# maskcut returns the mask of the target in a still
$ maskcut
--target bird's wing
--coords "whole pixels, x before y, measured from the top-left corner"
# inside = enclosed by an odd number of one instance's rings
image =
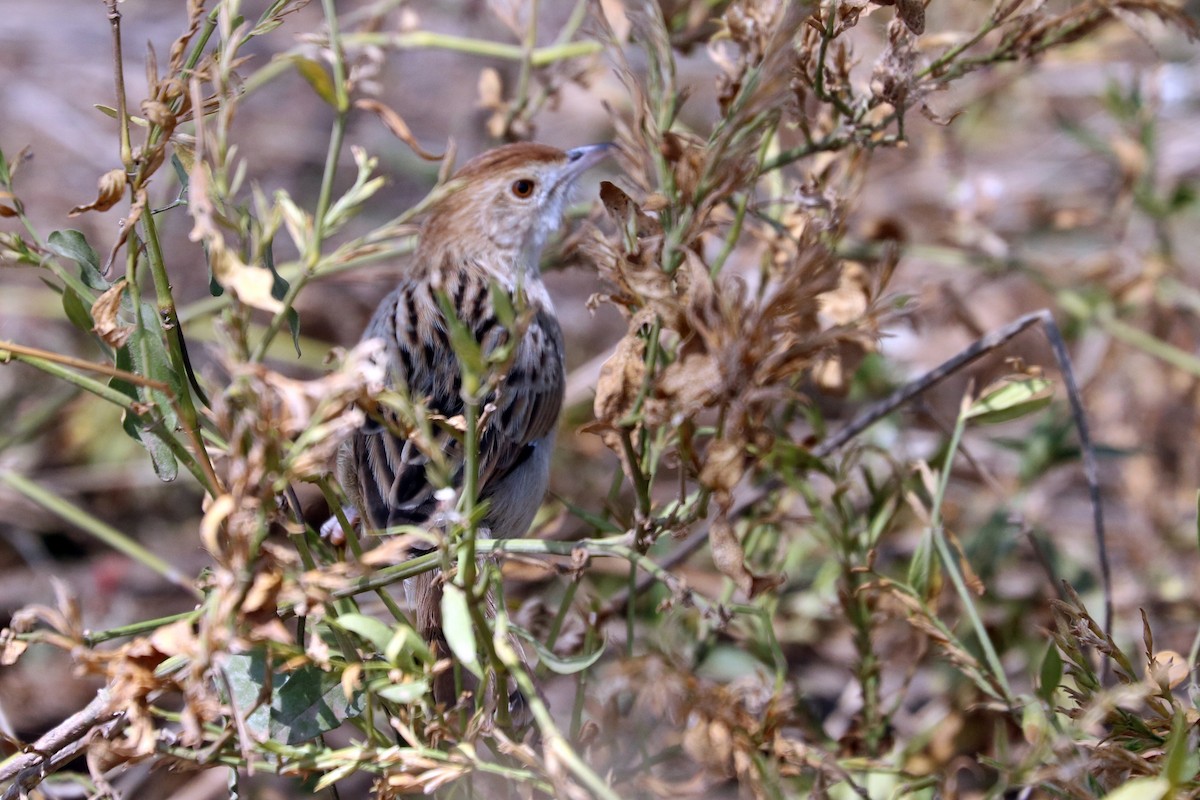
[[[480,497],[487,498],[489,489],[522,464],[540,439],[553,432],[561,406],[564,387],[562,334],[551,310],[538,308],[526,330],[500,389],[484,403],[495,403],[480,437]],[[424,401],[429,410],[449,418],[463,413],[460,368],[448,335],[444,316],[431,286],[424,280],[405,281],[382,302],[363,337],[384,339],[388,350],[392,382],[406,387],[411,398]],[[435,490],[426,473],[431,460],[412,440],[401,439],[377,424],[364,427],[351,438],[341,477],[361,515],[377,530],[404,524],[426,523],[436,507]],[[447,279],[444,288],[458,316],[487,353],[502,345],[510,335],[491,310],[490,286],[484,280],[468,280],[461,275]],[[438,434],[453,485],[460,486],[462,474],[461,443],[443,430]]]
[[[493,486],[526,461],[535,447],[554,431],[562,405],[565,385],[562,336],[557,320],[548,309],[539,309],[532,317],[503,382],[491,401],[495,406],[481,436],[482,496],[487,497],[489,486]]]

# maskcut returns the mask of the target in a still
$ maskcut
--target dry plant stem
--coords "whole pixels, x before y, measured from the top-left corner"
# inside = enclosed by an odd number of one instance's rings
[[[165,338],[172,368],[180,378],[181,392],[171,400],[194,449],[194,457],[203,475],[202,485],[215,495],[220,492],[221,486],[199,432],[199,418],[189,387],[196,386],[174,302],[154,219],[152,213],[143,213],[141,221],[148,246],[146,252],[155,288],[159,325]],[[115,0],[109,0],[108,5],[112,32],[115,87],[122,162],[128,172],[132,172],[134,166],[129,135],[129,120],[124,82],[120,19]],[[152,143],[162,131],[156,126],[148,136],[143,163],[129,186],[132,200],[136,203],[140,194],[144,198],[144,185]],[[137,291],[135,270],[138,257],[131,241],[128,273],[131,290]],[[135,302],[136,313],[140,314],[140,304]],[[191,464],[192,458],[183,458],[185,464]]]
[[[1031,326],[1041,322],[1062,374],[1080,441],[1085,478],[1088,485],[1093,518],[1093,527],[1104,593],[1104,613],[1102,627],[1107,635],[1111,628],[1113,613],[1111,574],[1096,458],[1079,389],[1065,343],[1050,311],[1044,309],[1023,316],[1003,327],[984,336],[958,354],[924,375],[910,382],[886,398],[868,407],[836,433],[811,448],[815,458],[825,458],[838,450],[858,435],[898,408],[972,362],[1007,342]],[[671,570],[699,550],[708,541],[708,528],[693,533],[658,565],[661,570]],[[602,615],[620,614],[633,597],[649,589],[657,580],[653,574],[647,574],[638,581],[633,591],[623,590],[615,594],[603,608]],[[769,494],[783,486],[780,480],[772,479],[759,486],[730,510],[730,518],[739,517]]]
[[[102,725],[107,719],[115,723],[119,717],[106,711],[109,704],[108,691],[102,688],[93,700],[83,709],[70,717],[45,734],[21,753],[0,765],[0,785],[11,781],[0,800],[15,800],[19,797],[24,797],[48,775],[54,772],[76,757],[87,744],[84,740],[98,725]]]
[[[521,63],[518,79],[516,95],[507,115],[505,126],[506,131],[513,121],[525,113],[530,101],[529,95],[530,81],[533,69],[532,58],[537,39],[537,25],[539,6],[539,0],[530,0],[527,28],[522,46],[524,53]]]
[[[335,112],[317,204],[313,217],[313,231],[304,254],[304,269],[290,285],[282,301],[282,307],[272,318],[250,358],[251,362],[261,362],[272,341],[281,329],[301,290],[314,275],[318,264],[328,222],[327,217],[331,202],[334,182],[345,133],[350,102],[347,94],[344,55],[333,0],[323,0],[322,5],[329,30],[329,46],[332,57],[333,82],[336,101]]]
[[[112,35],[112,49],[116,94],[117,112],[120,146],[120,158],[127,171],[132,171],[133,165],[132,150],[129,131],[126,98],[124,87],[123,65],[120,24],[121,15],[117,8],[117,0],[106,0]]]
[[[192,610],[96,632],[85,631],[82,636],[82,643],[88,647],[93,647],[99,644],[119,638],[141,635],[178,621],[185,620],[191,622],[197,619],[201,613],[201,609],[197,608]],[[22,638],[31,634],[21,634]]]
[[[106,364],[95,363],[45,350],[0,340],[0,359],[6,360],[8,353],[17,354],[100,374],[120,379],[135,385],[170,393],[171,388],[168,384]]]

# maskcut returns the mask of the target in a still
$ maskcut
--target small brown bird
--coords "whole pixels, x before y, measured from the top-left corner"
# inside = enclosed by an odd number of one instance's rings
[[[548,481],[551,452],[564,389],[563,343],[560,328],[539,271],[540,251],[559,226],[577,177],[606,156],[611,145],[597,144],[564,151],[540,144],[520,143],[499,147],[475,157],[453,177],[459,187],[435,204],[421,229],[419,245],[406,275],[378,307],[362,338],[384,340],[392,385],[403,385],[413,399],[423,399],[430,411],[449,418],[462,414],[461,372],[438,297],[443,296],[486,355],[505,344],[511,334],[494,312],[493,286],[527,309],[529,319],[502,382],[484,404],[495,404],[480,433],[479,497],[489,504],[482,524],[495,539],[524,535],[542,501]],[[339,455],[338,476],[365,529],[380,531],[396,525],[436,525],[437,490],[425,473],[429,460],[412,441],[396,437],[378,424],[358,430]],[[440,594],[434,574],[425,574],[407,585],[420,631],[428,640],[437,636]],[[455,486],[462,484],[462,458],[458,442],[447,436],[444,450],[452,463]]]

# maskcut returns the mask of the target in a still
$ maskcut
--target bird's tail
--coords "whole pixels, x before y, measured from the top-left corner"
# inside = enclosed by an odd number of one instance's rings
[[[413,621],[418,633],[428,645],[436,660],[453,658],[443,634],[441,619],[441,572],[437,569],[408,578],[404,583],[405,591],[413,617]],[[456,699],[454,669],[443,669],[434,679],[432,690],[435,704],[453,705]]]
[[[437,660],[454,658],[448,646],[443,631],[441,613],[442,582],[440,570],[433,570],[405,580],[405,591],[418,633],[427,644]],[[434,679],[432,688],[434,703],[450,707],[457,701],[454,669],[443,669]],[[509,704],[514,722],[519,727],[526,727],[530,721],[524,698],[518,690],[509,695]],[[528,658],[519,640],[510,631],[509,642],[522,661],[528,666]],[[489,591],[485,601],[487,618],[494,617],[497,601],[494,592]],[[474,679],[468,675],[469,685],[474,683]]]

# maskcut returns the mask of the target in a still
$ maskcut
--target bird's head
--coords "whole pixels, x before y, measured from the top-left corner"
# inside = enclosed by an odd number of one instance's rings
[[[518,269],[536,270],[542,249],[551,234],[559,228],[577,178],[608,155],[612,144],[593,144],[566,151],[536,143],[516,143],[495,148],[474,158],[455,174],[449,193],[435,205],[422,230],[421,247],[426,257],[435,262],[446,258],[500,261]]]

